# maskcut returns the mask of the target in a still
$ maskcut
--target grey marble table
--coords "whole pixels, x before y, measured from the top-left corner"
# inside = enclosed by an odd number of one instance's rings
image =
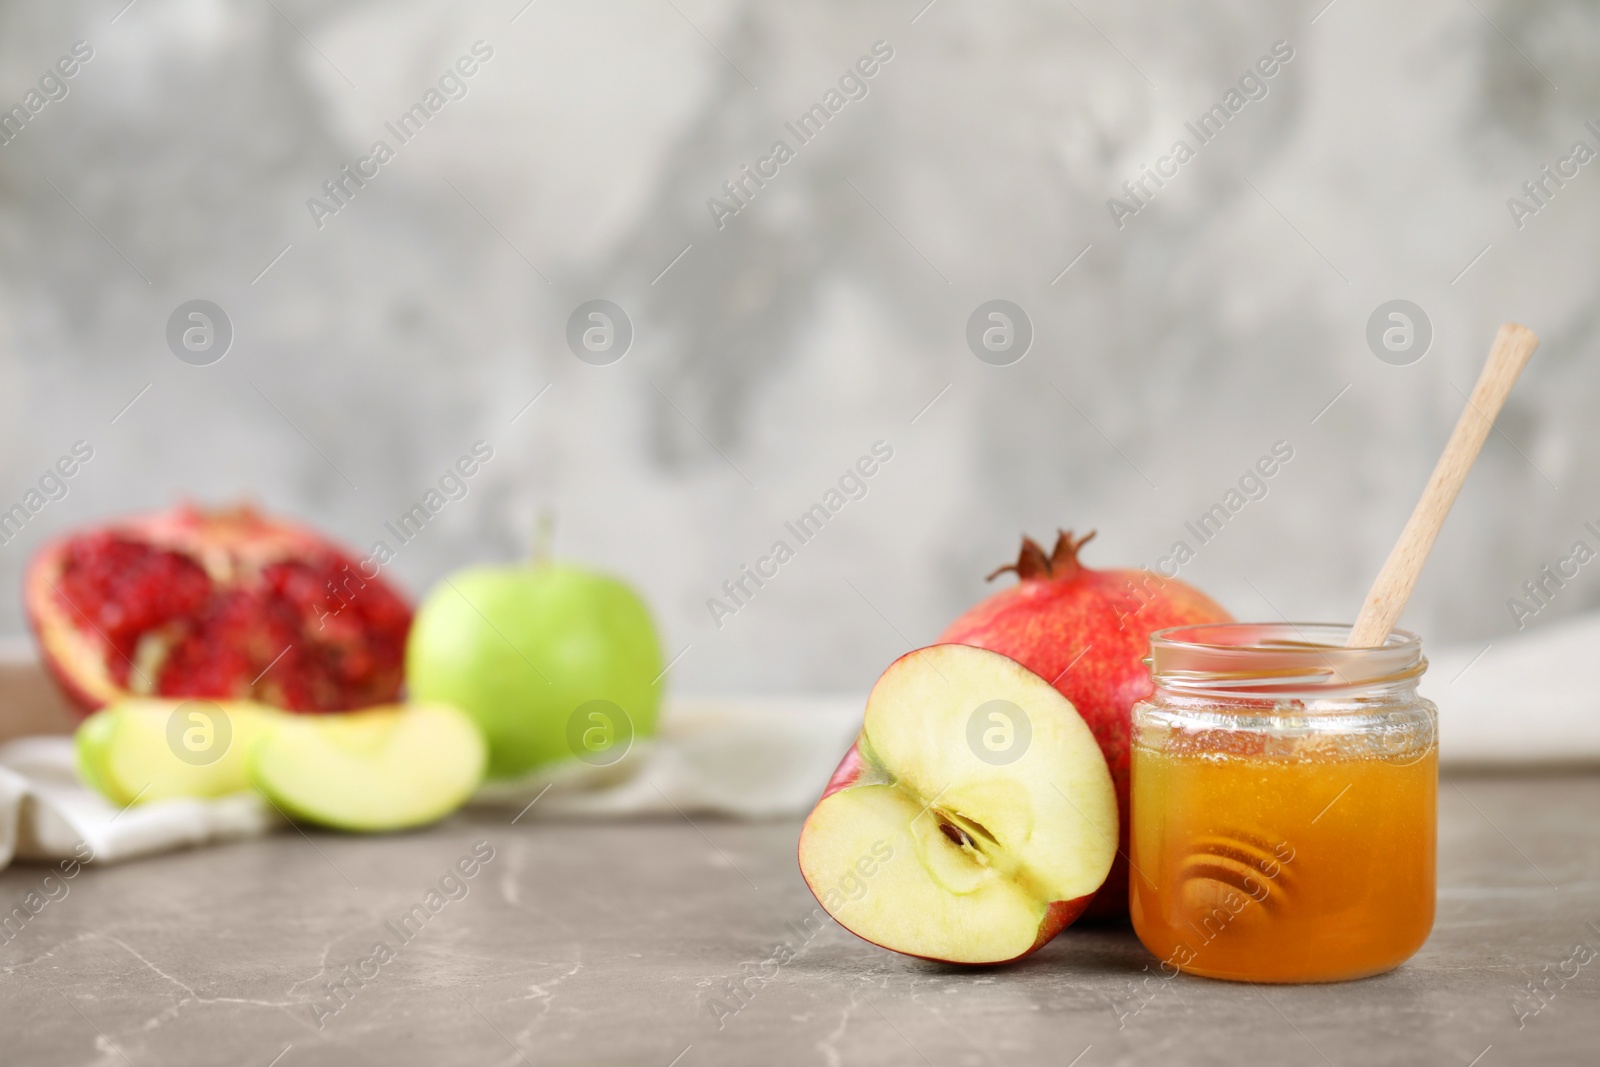
[[[1021,965],[966,971],[899,957],[866,944],[833,925],[806,927],[814,906],[793,861],[798,823],[668,819],[589,825],[467,815],[418,834],[363,838],[300,832],[82,872],[50,889],[53,896],[0,950],[0,1064],[146,1067],[455,1064],[757,1064],[1100,1065],[1134,1063],[1524,1064],[1600,1062],[1600,964],[1577,946],[1600,946],[1600,773],[1549,772],[1534,776],[1450,776],[1442,786],[1439,918],[1430,942],[1408,965],[1387,976],[1336,986],[1254,988],[1185,977],[1137,986],[1152,961],[1127,929],[1073,929]],[[17,865],[0,876],[0,902],[9,908],[43,887],[47,868]],[[786,965],[765,964],[783,941],[795,951]],[[746,982],[742,1003],[728,983],[752,974],[771,977]]]

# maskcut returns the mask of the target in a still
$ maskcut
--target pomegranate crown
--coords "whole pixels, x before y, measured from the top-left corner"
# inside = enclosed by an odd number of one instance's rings
[[[1080,538],[1075,538],[1071,530],[1058,530],[1058,538],[1051,553],[1047,556],[1040,544],[1024,535],[1017,560],[998,568],[986,577],[990,581],[1007,571],[1016,573],[1021,580],[1044,579],[1071,579],[1082,569],[1078,556],[1079,550],[1095,537],[1096,531],[1092,531]]]

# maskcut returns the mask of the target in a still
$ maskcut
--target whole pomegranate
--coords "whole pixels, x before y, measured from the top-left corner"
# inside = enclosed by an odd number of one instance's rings
[[[1120,817],[1119,854],[1105,883],[1084,913],[1086,917],[1126,917],[1128,910],[1128,860],[1130,734],[1132,706],[1154,690],[1146,662],[1152,631],[1193,623],[1231,621],[1231,616],[1211,599],[1185,583],[1138,569],[1091,570],[1079,563],[1078,552],[1095,534],[1074,540],[1071,531],[1061,531],[1048,557],[1039,544],[1025,536],[1017,562],[998,568],[988,579],[1013,570],[1021,580],[1017,585],[993,595],[955,620],[937,640],[978,646],[1007,655],[1048,680],[1070,700],[1094,734],[1108,762],[1117,793]]]
[[[39,549],[24,578],[25,605],[47,667],[73,702],[88,712],[126,694],[256,700],[301,712],[337,711],[395,701],[402,685],[404,647],[412,615],[409,604],[365,565],[310,530],[267,517],[248,505],[210,511],[186,504],[167,511],[128,518],[61,538]]]

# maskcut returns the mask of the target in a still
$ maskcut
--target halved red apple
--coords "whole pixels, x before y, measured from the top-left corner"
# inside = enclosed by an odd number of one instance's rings
[[[801,872],[824,909],[846,928],[881,947],[933,960],[988,965],[1017,959],[1042,947],[1081,913],[1112,867],[1118,836],[1117,800],[1107,764],[1091,731],[1068,700],[1043,679],[1004,655],[969,646],[949,644],[919,649],[900,658],[883,673],[868,698],[862,731],[804,825],[798,846]]]

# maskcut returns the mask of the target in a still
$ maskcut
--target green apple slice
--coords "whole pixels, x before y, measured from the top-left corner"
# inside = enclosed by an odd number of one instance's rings
[[[466,714],[447,704],[412,704],[349,713],[287,717],[254,751],[250,767],[253,784],[288,815],[330,828],[364,832],[396,830],[432,823],[456,810],[480,783],[486,764],[486,747],[480,731]]]
[[[238,701],[196,700],[127,699],[108,706],[80,727],[79,765],[84,777],[117,803],[132,805],[179,797],[217,797],[249,790],[248,753],[283,715],[268,706]]]
[[[105,755],[116,720],[109,709],[101,709],[84,720],[74,733],[74,750],[76,766],[80,777],[86,784],[106,798],[117,804],[126,804],[127,799],[113,793],[107,784],[104,766]]]
[[[801,872],[821,904],[840,924],[868,941],[903,953],[954,963],[986,964],[1010,961],[1036,950],[1081,914],[1112,868],[1118,834],[1118,814],[1111,776],[1095,737],[1069,701],[1043,679],[1002,654],[948,643],[907,653],[887,669],[868,696],[862,732],[804,826],[798,847]]]

